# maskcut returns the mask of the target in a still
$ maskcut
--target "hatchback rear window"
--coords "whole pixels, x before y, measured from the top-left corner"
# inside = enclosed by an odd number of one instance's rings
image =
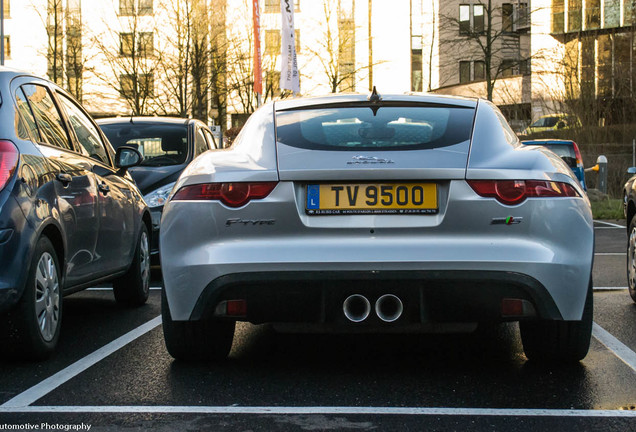
[[[541,144],[559,156],[565,161],[567,165],[573,168],[577,167],[577,163],[576,156],[574,149],[572,145]]]
[[[470,139],[475,109],[456,106],[357,106],[353,107],[347,106],[288,110],[276,112],[276,125],[277,141],[295,147],[319,150],[378,150],[382,149],[401,150],[409,150],[450,146]]]
[[[115,149],[123,145],[131,146],[139,150],[144,157],[141,166],[166,166],[183,164],[186,160],[188,155],[187,132],[187,125],[146,124],[126,122],[117,124],[105,124],[99,125]]]

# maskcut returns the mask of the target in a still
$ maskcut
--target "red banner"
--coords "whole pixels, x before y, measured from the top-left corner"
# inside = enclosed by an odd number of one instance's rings
[[[260,17],[259,0],[253,0],[253,17],[254,39],[254,92],[258,94],[262,94],[262,76],[261,55],[260,32]]]

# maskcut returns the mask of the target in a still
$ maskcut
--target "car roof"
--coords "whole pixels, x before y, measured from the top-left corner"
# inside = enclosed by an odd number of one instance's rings
[[[525,145],[543,145],[547,144],[566,145],[571,145],[575,142],[571,140],[555,139],[538,139],[536,140],[524,140],[520,142]]]
[[[116,117],[111,117],[96,119],[96,122],[101,125],[104,124],[116,124],[120,123],[137,124],[141,123],[146,124],[188,124],[196,120],[191,118],[169,117],[147,116],[139,116],[127,117],[120,116]]]
[[[319,107],[324,105],[366,102],[370,99],[368,94],[360,94],[350,93],[344,94],[332,94],[324,96],[298,98],[281,100],[274,102],[276,111],[284,110],[314,107]],[[380,105],[385,102],[427,103],[436,104],[452,105],[473,108],[477,107],[478,99],[476,98],[442,95],[437,95],[422,93],[390,94],[385,95],[380,93]]]

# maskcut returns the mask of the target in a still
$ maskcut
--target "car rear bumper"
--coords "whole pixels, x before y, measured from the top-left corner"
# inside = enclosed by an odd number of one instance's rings
[[[217,304],[229,300],[245,300],[247,314],[232,318],[255,323],[314,323],[358,326],[410,326],[418,324],[450,323],[517,320],[536,317],[558,320],[563,319],[546,288],[536,280],[526,275],[508,272],[478,271],[346,271],[282,272],[231,273],[209,283],[199,297],[189,319],[196,320],[218,317]],[[377,299],[386,294],[396,295],[403,302],[404,310],[399,319],[391,323],[384,323],[373,311]],[[343,304],[346,298],[355,294],[365,296],[370,303],[372,311],[367,319],[360,323],[353,323],[343,314]],[[504,299],[522,300],[525,306],[521,314],[506,314],[501,310]]]

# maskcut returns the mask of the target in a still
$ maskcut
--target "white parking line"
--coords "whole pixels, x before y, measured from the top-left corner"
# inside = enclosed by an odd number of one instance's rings
[[[594,287],[593,290],[596,291],[623,291],[628,289],[628,287],[619,287],[613,286],[615,287]]]
[[[112,287],[90,287],[92,288],[87,288],[86,291],[112,291]],[[148,289],[153,290],[160,290],[163,288],[159,286],[155,287],[151,287]]]
[[[208,414],[229,415],[233,414],[254,415],[379,415],[460,416],[495,416],[518,417],[623,417],[632,418],[636,417],[636,411],[622,410],[538,409],[517,409],[467,408],[383,407],[325,407],[321,406],[309,407],[259,406],[115,406],[33,406],[5,409],[0,406],[0,412],[27,413],[104,413],[157,414]]]
[[[634,371],[636,372],[636,353],[629,348],[608,332],[596,323],[593,323],[593,336],[622,361]]]
[[[596,256],[626,256],[626,252],[619,252],[601,253],[599,253],[601,252],[593,254]]]
[[[606,225],[613,228],[620,228],[625,229],[626,227],[621,225],[609,222],[604,221],[594,220],[595,223],[598,223]],[[595,227],[598,228],[603,228],[601,227]]]
[[[76,376],[123,347],[152,330],[161,324],[161,316],[159,316],[129,332],[69,366],[14,397],[0,406],[0,409],[5,408],[11,409],[28,406]]]

